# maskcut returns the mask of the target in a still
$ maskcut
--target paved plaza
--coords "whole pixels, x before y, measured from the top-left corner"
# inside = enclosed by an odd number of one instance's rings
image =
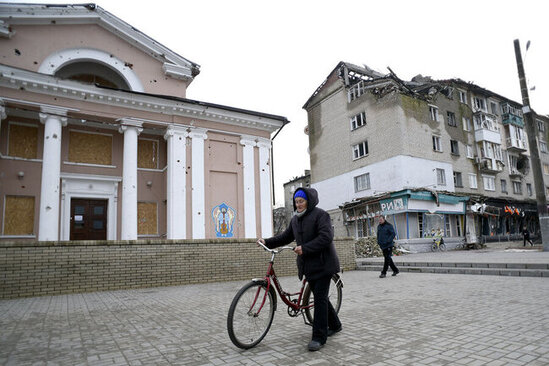
[[[308,352],[306,347],[310,338],[311,328],[303,323],[302,318],[289,318],[285,306],[279,306],[270,333],[256,348],[244,351],[232,345],[226,331],[227,312],[233,296],[245,281],[43,297],[0,301],[0,365],[380,365],[393,366],[412,365],[549,365],[549,278],[413,273],[402,273],[395,277],[380,279],[377,272],[353,271],[342,274],[345,282],[343,303],[340,314],[344,330],[330,338],[325,347],[317,352]],[[289,289],[298,289],[298,280],[292,277],[284,277],[282,283]],[[542,257],[547,258],[546,253],[537,252]]]

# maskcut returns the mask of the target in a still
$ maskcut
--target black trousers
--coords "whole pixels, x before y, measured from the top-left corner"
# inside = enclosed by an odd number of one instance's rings
[[[386,274],[389,266],[393,272],[398,273],[399,271],[392,259],[392,247],[388,247],[390,248],[383,249],[384,261],[383,269],[382,270],[381,274]]]
[[[341,323],[335,310],[328,298],[329,290],[332,276],[330,275],[316,280],[309,281],[309,284],[313,293],[314,299],[314,316],[313,325],[312,340],[317,341],[323,344],[326,342],[328,329],[338,329],[341,327]]]
[[[529,237],[530,236],[524,236],[523,239],[523,246],[527,246],[526,245],[527,240],[530,244],[531,245],[533,246],[533,244]]]

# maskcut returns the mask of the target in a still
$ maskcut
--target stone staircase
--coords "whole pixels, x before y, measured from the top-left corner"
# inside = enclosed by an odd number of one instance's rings
[[[406,261],[402,256],[397,263],[395,260],[400,272],[427,273],[458,274],[486,275],[509,276],[534,277],[549,277],[549,263],[488,263],[466,262],[430,262]],[[378,260],[372,260],[371,258],[368,260],[357,259],[357,270],[376,271],[381,272],[383,264],[383,257]]]

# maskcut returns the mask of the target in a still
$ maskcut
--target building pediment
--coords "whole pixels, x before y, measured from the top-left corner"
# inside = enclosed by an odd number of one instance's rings
[[[12,26],[19,25],[79,25],[93,24],[97,25],[161,62],[164,74],[173,78],[190,82],[199,72],[199,65],[190,61],[174,52],[102,8],[94,4],[55,5],[37,4],[5,4],[0,4],[0,37],[9,38],[13,37],[16,33]]]

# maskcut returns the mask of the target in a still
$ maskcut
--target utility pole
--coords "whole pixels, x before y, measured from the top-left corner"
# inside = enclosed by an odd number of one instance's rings
[[[543,247],[543,251],[549,251],[549,218],[546,199],[545,186],[543,178],[542,169],[537,141],[537,127],[534,120],[534,113],[531,108],[529,98],[519,40],[517,38],[514,42],[514,46],[518,71],[520,85],[523,105],[523,113],[530,151],[535,190],[536,192],[537,210],[539,219],[541,236]]]

